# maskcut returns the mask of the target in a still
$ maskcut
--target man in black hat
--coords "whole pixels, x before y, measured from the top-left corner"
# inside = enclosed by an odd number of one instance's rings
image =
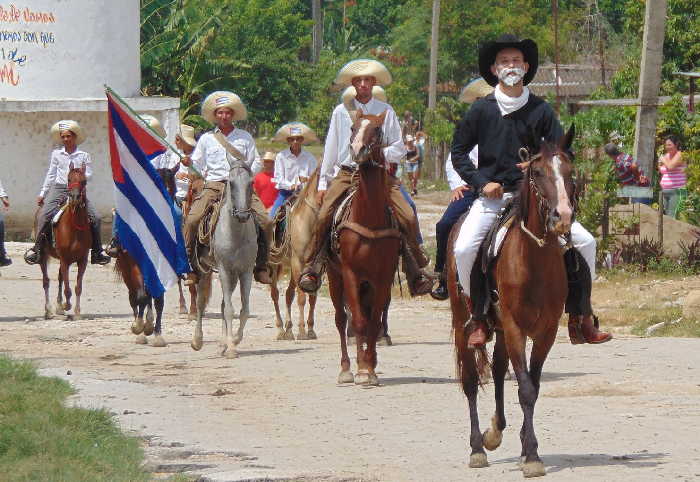
[[[536,153],[538,147],[527,143],[534,132],[536,138],[555,144],[564,133],[552,108],[542,99],[530,93],[526,86],[534,78],[538,65],[538,51],[536,43],[530,39],[520,40],[513,35],[503,35],[496,40],[482,44],[479,53],[480,73],[487,83],[495,87],[495,92],[475,102],[459,123],[455,131],[451,151],[454,168],[479,196],[462,226],[455,244],[455,255],[460,282],[466,295],[470,295],[470,275],[479,247],[502,208],[513,195],[523,177],[521,161],[518,152],[523,146]],[[613,338],[610,334],[598,331],[590,304],[591,279],[595,278],[595,240],[579,222],[573,222],[571,229],[571,236],[574,247],[566,256],[581,258],[581,263],[567,263],[567,267],[579,265],[578,273],[568,273],[570,287],[565,310],[569,313],[569,334],[572,343],[603,343]],[[485,317],[479,313],[472,313],[473,330],[468,341],[470,346],[482,345],[487,341],[488,330]],[[478,144],[478,169],[469,158],[469,151]],[[472,305],[481,306],[480,300],[474,299]]]

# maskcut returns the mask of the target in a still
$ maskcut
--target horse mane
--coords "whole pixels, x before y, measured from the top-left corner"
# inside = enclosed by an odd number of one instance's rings
[[[318,179],[320,175],[320,170],[321,166],[319,164],[310,176],[308,181],[302,189],[298,195],[298,199],[305,198],[307,194],[312,188],[316,190],[318,183]]]

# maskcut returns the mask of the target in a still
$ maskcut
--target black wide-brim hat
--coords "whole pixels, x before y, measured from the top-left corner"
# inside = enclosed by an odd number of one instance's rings
[[[480,74],[488,84],[494,87],[498,84],[498,77],[491,72],[491,67],[495,62],[496,56],[499,51],[508,48],[514,48],[519,50],[523,53],[524,61],[529,64],[529,69],[523,79],[523,84],[527,86],[534,77],[538,68],[538,48],[536,43],[530,39],[519,40],[515,35],[509,34],[505,34],[493,41],[487,42],[481,45],[479,51],[479,64]]]

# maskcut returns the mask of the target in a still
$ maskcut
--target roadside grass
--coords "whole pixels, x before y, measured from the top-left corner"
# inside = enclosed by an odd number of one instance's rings
[[[75,391],[62,379],[39,376],[32,362],[16,361],[0,353],[0,475],[0,479],[10,481],[143,481],[150,480],[150,476],[142,467],[144,456],[138,440],[122,433],[106,410],[90,410],[65,406],[66,398]]]
[[[697,319],[687,319],[683,316],[681,307],[674,307],[653,311],[647,318],[636,323],[632,329],[632,334],[642,336],[646,336],[646,330],[650,327],[658,324],[662,324],[649,336],[684,337],[700,337],[700,321]]]

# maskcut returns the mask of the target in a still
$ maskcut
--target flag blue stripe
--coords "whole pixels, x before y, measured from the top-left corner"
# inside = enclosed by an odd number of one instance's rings
[[[120,244],[136,261],[142,274],[144,280],[144,284],[149,294],[154,297],[159,297],[164,294],[165,289],[160,280],[158,273],[151,260],[148,254],[141,243],[137,234],[116,214],[114,221]]]

